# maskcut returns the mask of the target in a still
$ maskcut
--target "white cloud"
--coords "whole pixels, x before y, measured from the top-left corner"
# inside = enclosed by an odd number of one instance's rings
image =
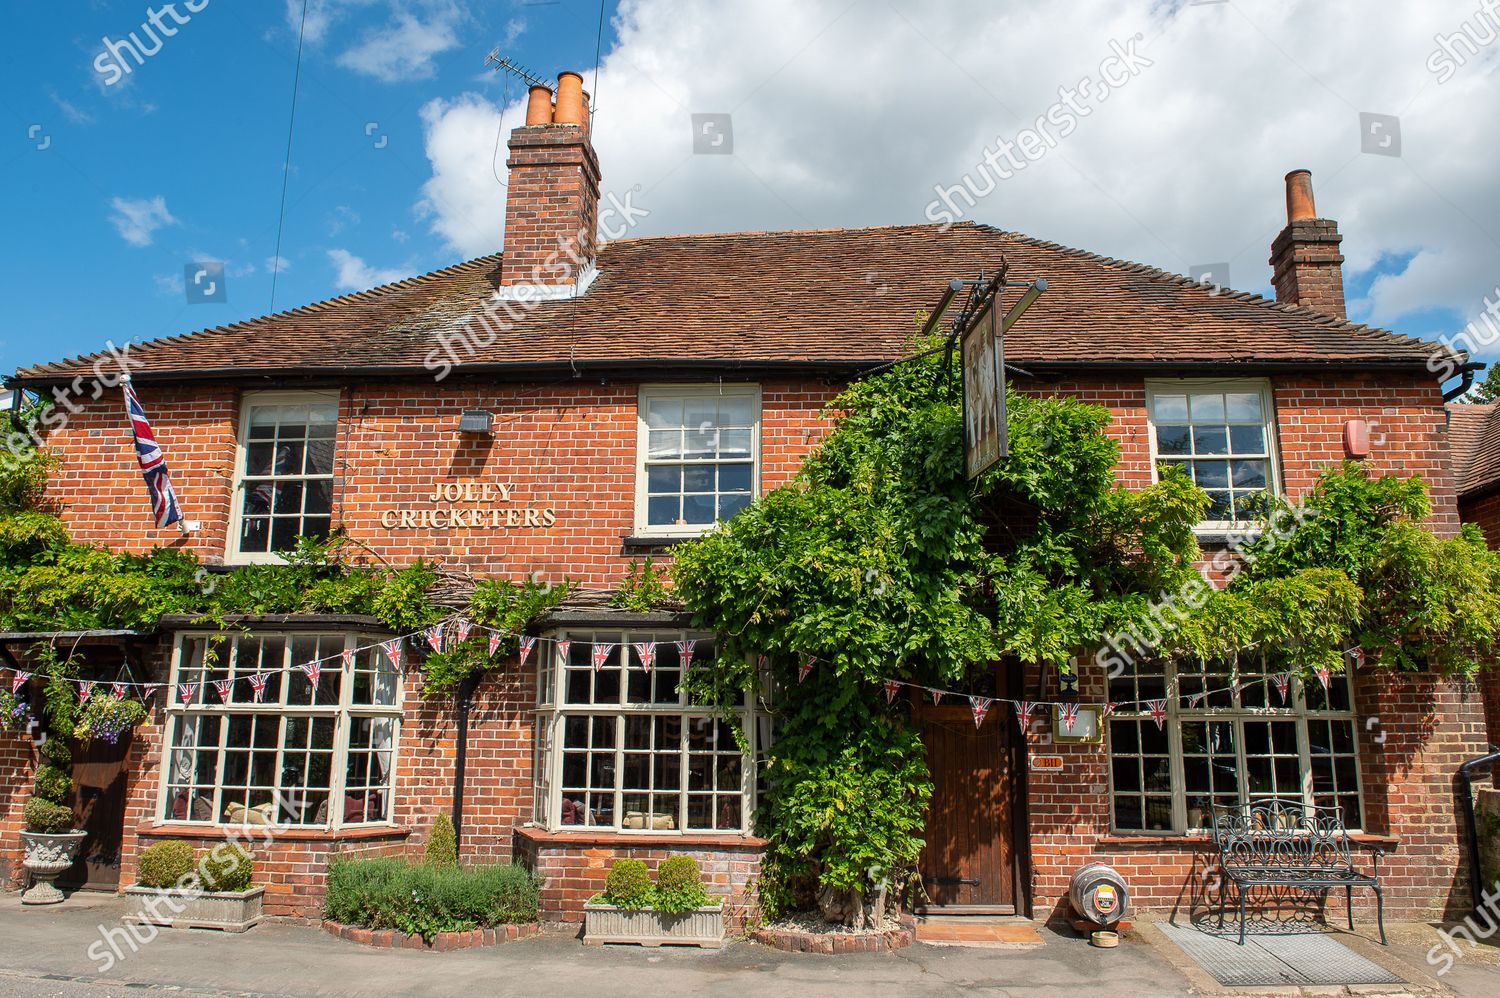
[[[336,285],[340,290],[366,290],[379,285],[390,283],[411,275],[408,271],[397,269],[376,268],[370,266],[361,258],[341,248],[328,251],[329,260],[337,270]]]
[[[300,28],[307,44],[318,44],[326,37],[330,27],[351,9],[370,6],[377,0],[307,0],[305,24],[303,20],[304,0],[285,0],[285,18],[294,40]]]
[[[49,90],[49,97],[54,104],[71,123],[84,125],[92,124],[95,120],[93,115],[61,96],[54,90]]]
[[[184,276],[179,270],[165,274],[156,274],[153,279],[158,292],[160,294],[176,297],[184,294]]]
[[[163,226],[180,224],[170,213],[161,194],[148,199],[133,199],[114,197],[110,201],[113,212],[108,219],[117,229],[122,238],[131,246],[144,247],[152,244],[154,233]]]
[[[607,192],[641,186],[635,201],[652,212],[637,234],[922,222],[935,185],[956,185],[998,137],[1013,139],[1059,101],[1058,89],[1098,75],[1112,44],[1143,35],[1137,49],[1154,63],[1096,105],[1057,146],[999,185],[971,214],[976,220],[1183,273],[1196,264],[1229,261],[1235,287],[1267,289],[1269,244],[1284,223],[1283,174],[1296,167],[1312,169],[1319,209],[1340,222],[1350,278],[1394,256],[1412,258],[1405,270],[1378,280],[1363,307],[1372,321],[1391,325],[1421,308],[1448,307],[1470,316],[1500,280],[1500,185],[1493,180],[1500,130],[1482,126],[1500,103],[1499,42],[1441,86],[1426,67],[1435,35],[1455,32],[1476,6],[1316,0],[1191,5],[1175,0],[1079,0],[1064,18],[1037,16],[1033,9],[976,0],[934,4],[852,5],[846,0],[623,0],[616,16],[619,41],[599,67],[595,137]],[[475,256],[500,247],[504,193],[491,168],[501,107],[465,93],[431,101],[422,112],[431,171],[417,207],[452,247]],[[732,111],[733,156],[692,155],[690,113]],[[1401,158],[1360,152],[1359,111],[1400,115],[1403,145]],[[521,122],[521,95],[504,114],[506,131]]]
[[[459,45],[458,27],[465,17],[458,4],[433,0],[413,10],[399,5],[386,25],[363,32],[358,42],[337,57],[339,65],[386,82],[396,82],[429,78],[435,75],[434,57]]]
[[[290,263],[285,257],[272,255],[265,260],[265,268],[268,273],[283,273],[290,269]]]

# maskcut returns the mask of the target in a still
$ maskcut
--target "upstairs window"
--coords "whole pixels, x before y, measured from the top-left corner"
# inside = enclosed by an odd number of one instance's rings
[[[339,397],[331,394],[298,393],[294,394],[256,394],[247,397],[243,413],[236,471],[234,504],[235,522],[230,541],[230,559],[241,561],[276,561],[281,554],[295,549],[299,537],[327,538],[331,527],[333,466]]]
[[[1184,381],[1147,384],[1148,405],[1152,431],[1153,452],[1158,473],[1167,466],[1181,467],[1196,484],[1207,492],[1212,504],[1205,515],[1206,525],[1226,525],[1251,519],[1257,514],[1259,497],[1275,488],[1270,419],[1272,409],[1268,386],[1261,382],[1209,383]]]
[[[760,394],[756,386],[714,386],[641,389],[636,532],[643,535],[695,535],[733,516],[750,503],[757,489]]]

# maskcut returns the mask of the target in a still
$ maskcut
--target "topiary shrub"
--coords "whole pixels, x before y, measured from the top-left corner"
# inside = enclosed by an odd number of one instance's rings
[[[228,843],[222,843],[209,850],[205,850],[199,855],[197,866],[199,881],[203,890],[211,893],[244,891],[250,887],[253,870],[253,861],[250,853],[242,847]]]
[[[34,796],[25,805],[23,815],[27,830],[38,834],[55,834],[73,829],[74,817],[71,807]]]
[[[137,880],[140,885],[160,889],[174,889],[187,886],[194,872],[194,854],[192,848],[186,841],[162,841],[149,846],[142,851],[138,863]]]
[[[642,860],[627,858],[618,860],[614,863],[607,877],[605,890],[600,897],[606,903],[622,909],[637,910],[651,906],[654,899],[654,892],[646,865]]]
[[[664,915],[678,915],[704,907],[709,903],[709,897],[704,887],[701,872],[695,859],[690,856],[672,856],[661,863],[657,872],[653,907]]]
[[[60,803],[66,801],[74,786],[74,782],[67,772],[55,765],[44,763],[37,768],[34,780],[34,791],[37,796],[45,800]]]
[[[427,865],[440,870],[457,870],[456,838],[454,827],[447,814],[440,812],[435,821],[425,849],[425,860]]]

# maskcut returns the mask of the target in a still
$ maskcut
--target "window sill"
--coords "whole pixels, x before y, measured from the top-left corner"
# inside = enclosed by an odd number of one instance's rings
[[[693,534],[661,535],[628,535],[621,538],[622,548],[629,549],[670,548],[685,542],[699,539],[703,534]]]
[[[577,831],[555,832],[533,827],[516,827],[515,834],[538,846],[584,846],[595,845],[618,846],[635,846],[690,847],[730,849],[763,849],[768,843],[766,839],[742,833],[689,832],[668,834],[658,831],[627,832],[601,829],[581,829]]]
[[[353,841],[386,838],[406,838],[410,833],[410,829],[392,824],[377,824],[365,826],[352,826],[334,830],[291,826],[222,824],[197,824],[178,822],[157,823],[148,820],[138,825],[136,831],[139,836],[158,838],[222,838],[229,833],[267,837],[276,841]]]

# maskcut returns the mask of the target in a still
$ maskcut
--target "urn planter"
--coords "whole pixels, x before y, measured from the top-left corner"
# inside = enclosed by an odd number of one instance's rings
[[[634,944],[650,947],[666,945],[698,946],[705,948],[721,948],[725,932],[723,906],[720,902],[678,915],[667,915],[649,908],[629,910],[606,904],[590,902],[585,905],[585,924],[584,943],[594,945],[613,943]]]
[[[22,903],[30,905],[52,904],[62,902],[65,896],[55,885],[56,878],[74,864],[78,850],[87,833],[83,831],[48,833],[21,831],[24,850],[23,865],[31,875],[33,883],[22,895]]]
[[[236,892],[209,892],[189,890],[160,889],[136,885],[124,888],[124,893],[135,909],[124,917],[126,921],[168,927],[217,929],[229,932],[244,932],[264,919],[262,906],[265,887],[259,886]]]

